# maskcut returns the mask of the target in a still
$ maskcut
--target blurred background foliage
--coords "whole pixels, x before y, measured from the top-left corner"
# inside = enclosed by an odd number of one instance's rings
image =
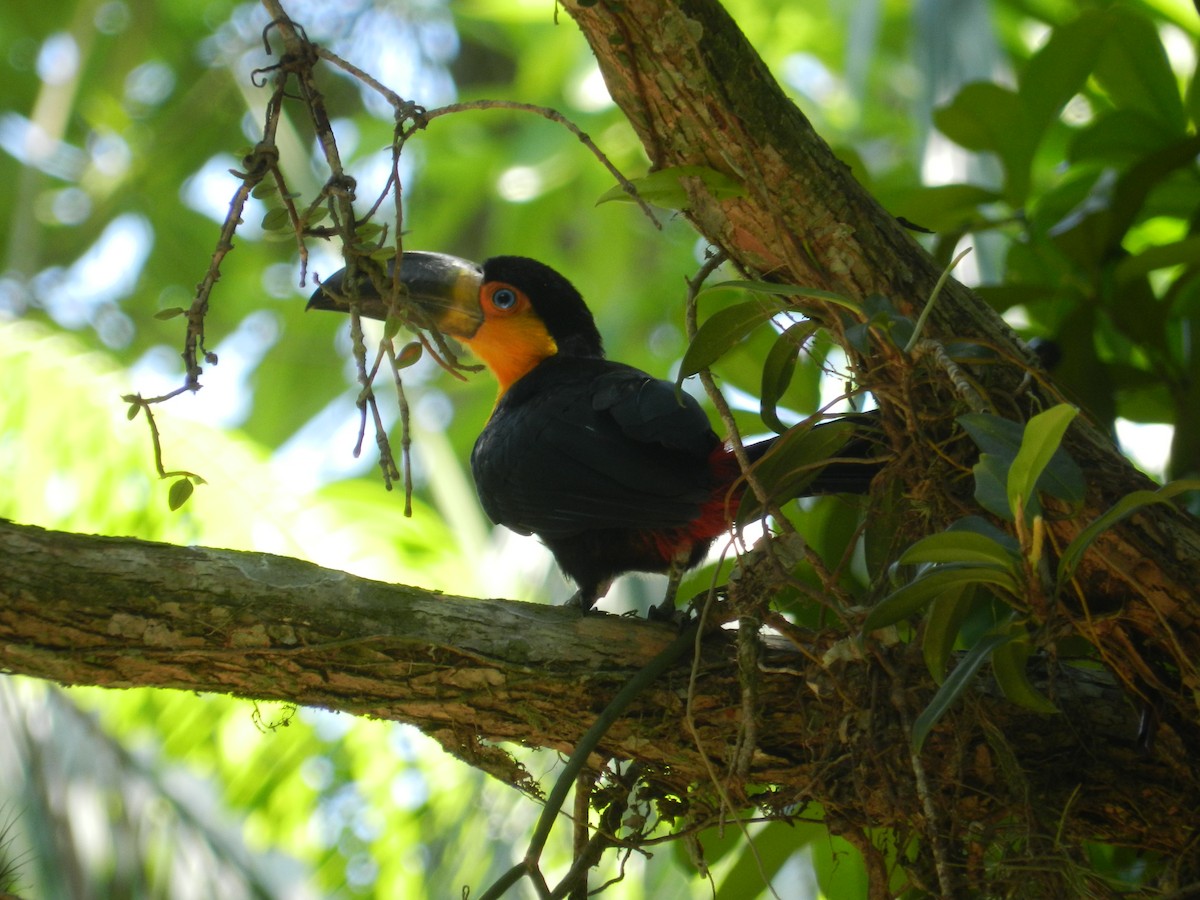
[[[0,515],[44,527],[277,552],[375,577],[462,593],[557,602],[570,591],[537,545],[489,528],[462,465],[495,397],[487,377],[453,383],[425,361],[404,374],[415,416],[417,504],[411,520],[375,477],[370,454],[351,456],[358,423],[346,323],[305,313],[296,248],[259,227],[266,207],[254,200],[214,294],[207,335],[220,364],[206,368],[200,393],[176,398],[159,413],[167,467],[193,470],[208,480],[179,513],[169,513],[143,419],[127,422],[121,393],[160,394],[181,384],[182,319],[156,320],[159,310],[189,305],[237,183],[229,173],[257,138],[267,94],[250,73],[275,61],[262,50],[263,9],[221,0],[61,0],[0,6]],[[959,270],[1026,336],[1052,340],[1060,358],[1055,376],[1156,476],[1200,470],[1200,364],[1192,331],[1197,307],[1195,9],[1180,0],[1093,4],[1071,0],[725,0],[727,8],[803,111],[889,210],[936,232],[927,243],[943,260],[968,240],[977,250]],[[312,711],[163,692],[66,689],[9,677],[0,684],[0,843],[16,864],[13,887],[31,897],[455,897],[464,883],[479,890],[521,853],[537,806],[451,759],[413,729]],[[525,113],[491,110],[441,117],[405,147],[405,246],[481,258],[502,252],[535,256],[566,272],[592,303],[611,356],[667,377],[683,354],[683,281],[697,269],[705,246],[676,212],[659,210],[660,231],[631,203],[596,203],[612,179],[566,129]],[[567,16],[541,0],[292,1],[286,7],[313,37],[423,106],[487,97],[553,106],[577,123],[628,176],[644,175],[648,163],[633,132],[608,98],[587,46]],[[740,837],[704,838],[720,898],[762,897],[767,873],[782,897],[865,895],[857,854],[818,825],[758,827],[759,866]],[[332,70],[324,81],[339,143],[365,212],[382,189],[389,165],[390,109]],[[610,897],[684,898],[709,893],[682,848],[661,848],[650,861],[634,855]],[[723,359],[717,371],[748,432],[761,431],[755,398],[772,335],[765,328]],[[802,358],[780,414],[794,421],[843,391],[835,350],[818,343]],[[293,189],[310,198],[325,178],[301,111],[285,111],[283,167]],[[835,557],[854,526],[853,511],[828,500],[795,513],[814,547]],[[628,578],[604,605],[618,611],[652,602],[657,582]],[[310,272],[326,276],[341,266],[339,248],[313,242]],[[1101,854],[1112,878],[1137,879],[1121,854]],[[529,752],[530,771],[549,777],[558,757]]]

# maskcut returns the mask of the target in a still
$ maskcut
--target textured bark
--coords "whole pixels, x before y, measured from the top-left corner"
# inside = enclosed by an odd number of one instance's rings
[[[673,626],[510,601],[468,599],[375,582],[284,557],[62,533],[0,522],[0,662],[6,670],[69,684],[161,687],[281,700],[411,723],[439,739],[448,750],[514,784],[534,790],[526,774],[493,742],[506,741],[569,751],[620,687],[675,638]],[[1113,836],[1167,853],[1175,852],[1188,827],[1165,827],[1168,820],[1184,823],[1200,801],[1189,788],[1191,773],[1171,762],[1173,755],[1140,753],[1135,741],[1137,724],[1111,680],[1098,673],[1063,669],[1053,693],[1064,715],[1041,717],[979,692],[954,726],[940,730],[925,758],[949,839],[987,841],[997,828],[1010,828],[1013,792],[1034,794],[1055,816],[1041,824],[1047,841],[1060,822],[1064,840]],[[754,801],[776,810],[816,800],[846,830],[890,826],[902,833],[923,829],[908,751],[907,722],[929,695],[925,687],[895,694],[889,672],[922,666],[901,644],[868,659],[845,653],[830,633],[811,633],[802,645],[766,641],[754,679],[760,736],[746,772],[726,786],[743,806],[748,788],[758,788]],[[603,739],[601,754],[644,763],[660,796],[682,797],[693,815],[718,808],[708,764],[724,775],[741,738],[744,672],[739,672],[735,633],[718,629],[704,639],[691,690],[696,737],[685,721],[694,660],[684,660],[644,694]]]

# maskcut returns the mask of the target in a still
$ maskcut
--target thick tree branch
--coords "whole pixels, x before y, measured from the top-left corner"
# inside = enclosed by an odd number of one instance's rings
[[[166,687],[282,700],[412,723],[439,739],[451,752],[513,783],[534,791],[526,773],[492,742],[508,741],[568,751],[619,689],[677,636],[669,625],[502,600],[473,600],[362,579],[284,557],[62,533],[0,522],[0,662],[5,670],[71,684]],[[1186,840],[1187,811],[1197,807],[1169,753],[1151,757],[1135,747],[1137,723],[1110,680],[1080,670],[1061,669],[1053,694],[1065,715],[1037,716],[981,692],[970,701],[970,716],[931,737],[927,763],[954,840],[968,840],[965,830],[1012,813],[1013,791],[1039,796],[1039,807],[1072,814],[1041,825],[1075,839],[1113,836],[1112,806],[1129,810],[1119,823],[1122,838],[1171,853]],[[757,686],[763,727],[746,775],[729,775],[724,795],[780,811],[815,801],[848,826],[911,828],[916,801],[903,786],[910,765],[908,737],[887,683],[886,669],[919,666],[904,646],[894,646],[885,663],[830,651],[838,635],[813,631],[804,647],[765,638]],[[600,744],[604,757],[638,760],[662,794],[686,799],[693,814],[719,808],[707,765],[683,720],[693,661],[685,660],[647,690]],[[734,632],[718,631],[705,639],[690,709],[701,744],[722,773],[737,753],[742,694]],[[915,710],[928,701],[929,690],[917,679],[899,695]]]

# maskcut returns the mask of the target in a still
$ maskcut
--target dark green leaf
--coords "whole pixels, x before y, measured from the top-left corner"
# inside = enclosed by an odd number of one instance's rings
[[[971,648],[945,680],[931,701],[914,722],[912,738],[915,749],[919,752],[927,736],[937,722],[961,695],[996,648],[1012,638],[1008,633],[993,633],[985,636]]]
[[[1031,127],[1021,100],[1012,90],[990,82],[977,82],[966,85],[949,104],[934,111],[934,123],[947,137],[966,148],[979,152],[992,152],[999,157],[1006,173],[1005,197],[1011,204],[1020,205],[1026,198],[1030,182],[1030,165],[1040,133]]]
[[[797,425],[781,436],[755,465],[753,470],[756,479],[774,503],[781,504],[800,496],[818,473],[822,462],[836,455],[853,434],[853,424],[846,422],[830,422],[814,428],[805,424]],[[749,488],[742,496],[736,519],[743,524],[761,515],[765,510]]]
[[[1036,130],[1038,138],[1055,122],[1066,103],[1083,88],[1093,68],[1112,26],[1109,17],[1086,11],[1075,20],[1055,28],[1047,41],[1032,57],[1021,76],[1019,92],[1032,128]]]
[[[777,433],[785,432],[788,426],[779,420],[777,410],[780,399],[791,383],[800,350],[818,327],[814,322],[799,322],[791,325],[776,339],[763,365],[760,404],[760,414],[765,424]]]
[[[778,314],[787,307],[786,303],[776,298],[762,297],[719,310],[707,319],[698,329],[681,362],[677,383],[709,366],[742,340],[754,329]]]
[[[1072,162],[1093,161],[1116,165],[1126,165],[1132,161],[1164,147],[1175,141],[1178,136],[1153,118],[1136,110],[1118,109],[1100,117],[1073,137],[1069,146],[1068,157]]]
[[[1013,625],[1016,630],[1012,639],[995,647],[992,653],[992,666],[995,679],[1007,699],[1019,705],[1037,712],[1051,714],[1058,711],[1054,704],[1030,683],[1027,673],[1027,661],[1033,649],[1023,626]]]
[[[781,283],[747,280],[729,280],[722,282],[718,282],[704,288],[697,293],[698,297],[714,292],[731,290],[746,291],[771,297],[792,298],[810,298],[824,301],[858,313],[861,308],[860,304],[840,294],[820,289]]]
[[[1113,7],[1105,12],[1113,19],[1113,26],[1100,54],[1095,71],[1096,78],[1118,107],[1137,109],[1155,118],[1179,136],[1185,132],[1185,119],[1182,100],[1177,83],[1156,25],[1144,14],[1135,10]]]
[[[1122,259],[1116,266],[1115,273],[1118,281],[1123,282],[1142,277],[1156,270],[1181,265],[1195,266],[1200,263],[1200,237],[1190,237],[1182,240],[1151,246],[1140,252]]]
[[[998,192],[969,184],[950,184],[934,186],[918,186],[890,193],[881,198],[889,211],[923,227],[938,233],[959,231],[965,224],[981,219],[978,207],[998,201],[1002,197]]]
[[[973,468],[975,485],[974,498],[983,509],[1007,521],[1014,521],[1008,504],[1007,487],[1009,464],[997,454],[982,453]]]
[[[933,600],[924,622],[922,637],[922,652],[929,672],[938,684],[943,682],[947,665],[954,648],[963,623],[975,600],[977,589],[976,584],[965,584],[954,588],[947,590]]]
[[[330,214],[328,207],[322,205],[315,208],[309,213],[304,223],[306,227],[311,227],[316,225],[328,218]],[[358,229],[358,237],[363,238],[362,229]]]
[[[984,413],[970,413],[957,417],[957,421],[961,424],[984,454],[990,454],[998,458],[1005,474],[1000,483],[1007,487],[1007,469],[1020,451],[1025,429],[1020,424],[1004,418]],[[1079,503],[1086,485],[1082,473],[1076,463],[1061,448],[1053,453],[1037,483],[1037,488],[1069,503]],[[999,514],[996,510],[989,506],[985,506],[989,511]],[[977,471],[977,492],[979,487]],[[1002,470],[997,467],[996,474]]]

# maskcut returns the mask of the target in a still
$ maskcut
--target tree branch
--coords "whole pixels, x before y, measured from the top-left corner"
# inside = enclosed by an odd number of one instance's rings
[[[468,599],[364,579],[279,556],[60,533],[0,521],[0,664],[6,670],[70,684],[161,687],[281,700],[411,723],[438,739],[451,752],[530,792],[538,790],[521,767],[492,743],[508,741],[569,752],[619,690],[678,636],[673,628],[660,623],[508,601]],[[1139,754],[1135,744],[1137,721],[1120,702],[1118,689],[1097,671],[1057,669],[1054,696],[1064,716],[1038,716],[981,692],[971,700],[971,714],[930,736],[925,762],[950,828],[964,828],[1010,806],[1009,789],[1039,797],[1039,808],[1072,811],[1062,825],[1065,836],[1097,838],[1113,805],[1130,810],[1121,838],[1167,852],[1181,848],[1196,801],[1169,756]],[[909,828],[914,800],[896,791],[897,773],[911,771],[908,734],[892,703],[874,703],[885,670],[876,661],[831,651],[840,636],[830,632],[795,632],[812,638],[802,652],[790,643],[764,637],[758,683],[762,729],[746,775],[728,771],[728,795],[780,813],[817,801],[830,813],[876,827]],[[699,743],[724,772],[737,751],[742,701],[734,633],[718,631],[705,639],[691,688],[692,659],[683,659],[639,695],[629,712],[609,728],[597,752],[607,757],[637,760],[662,795],[685,798],[693,814],[717,813],[720,801],[709,785],[708,765],[684,724],[687,694]],[[1024,780],[1011,788],[996,773],[1010,753]],[[930,685],[908,685],[912,708],[928,701]],[[893,655],[912,652],[898,644]]]

